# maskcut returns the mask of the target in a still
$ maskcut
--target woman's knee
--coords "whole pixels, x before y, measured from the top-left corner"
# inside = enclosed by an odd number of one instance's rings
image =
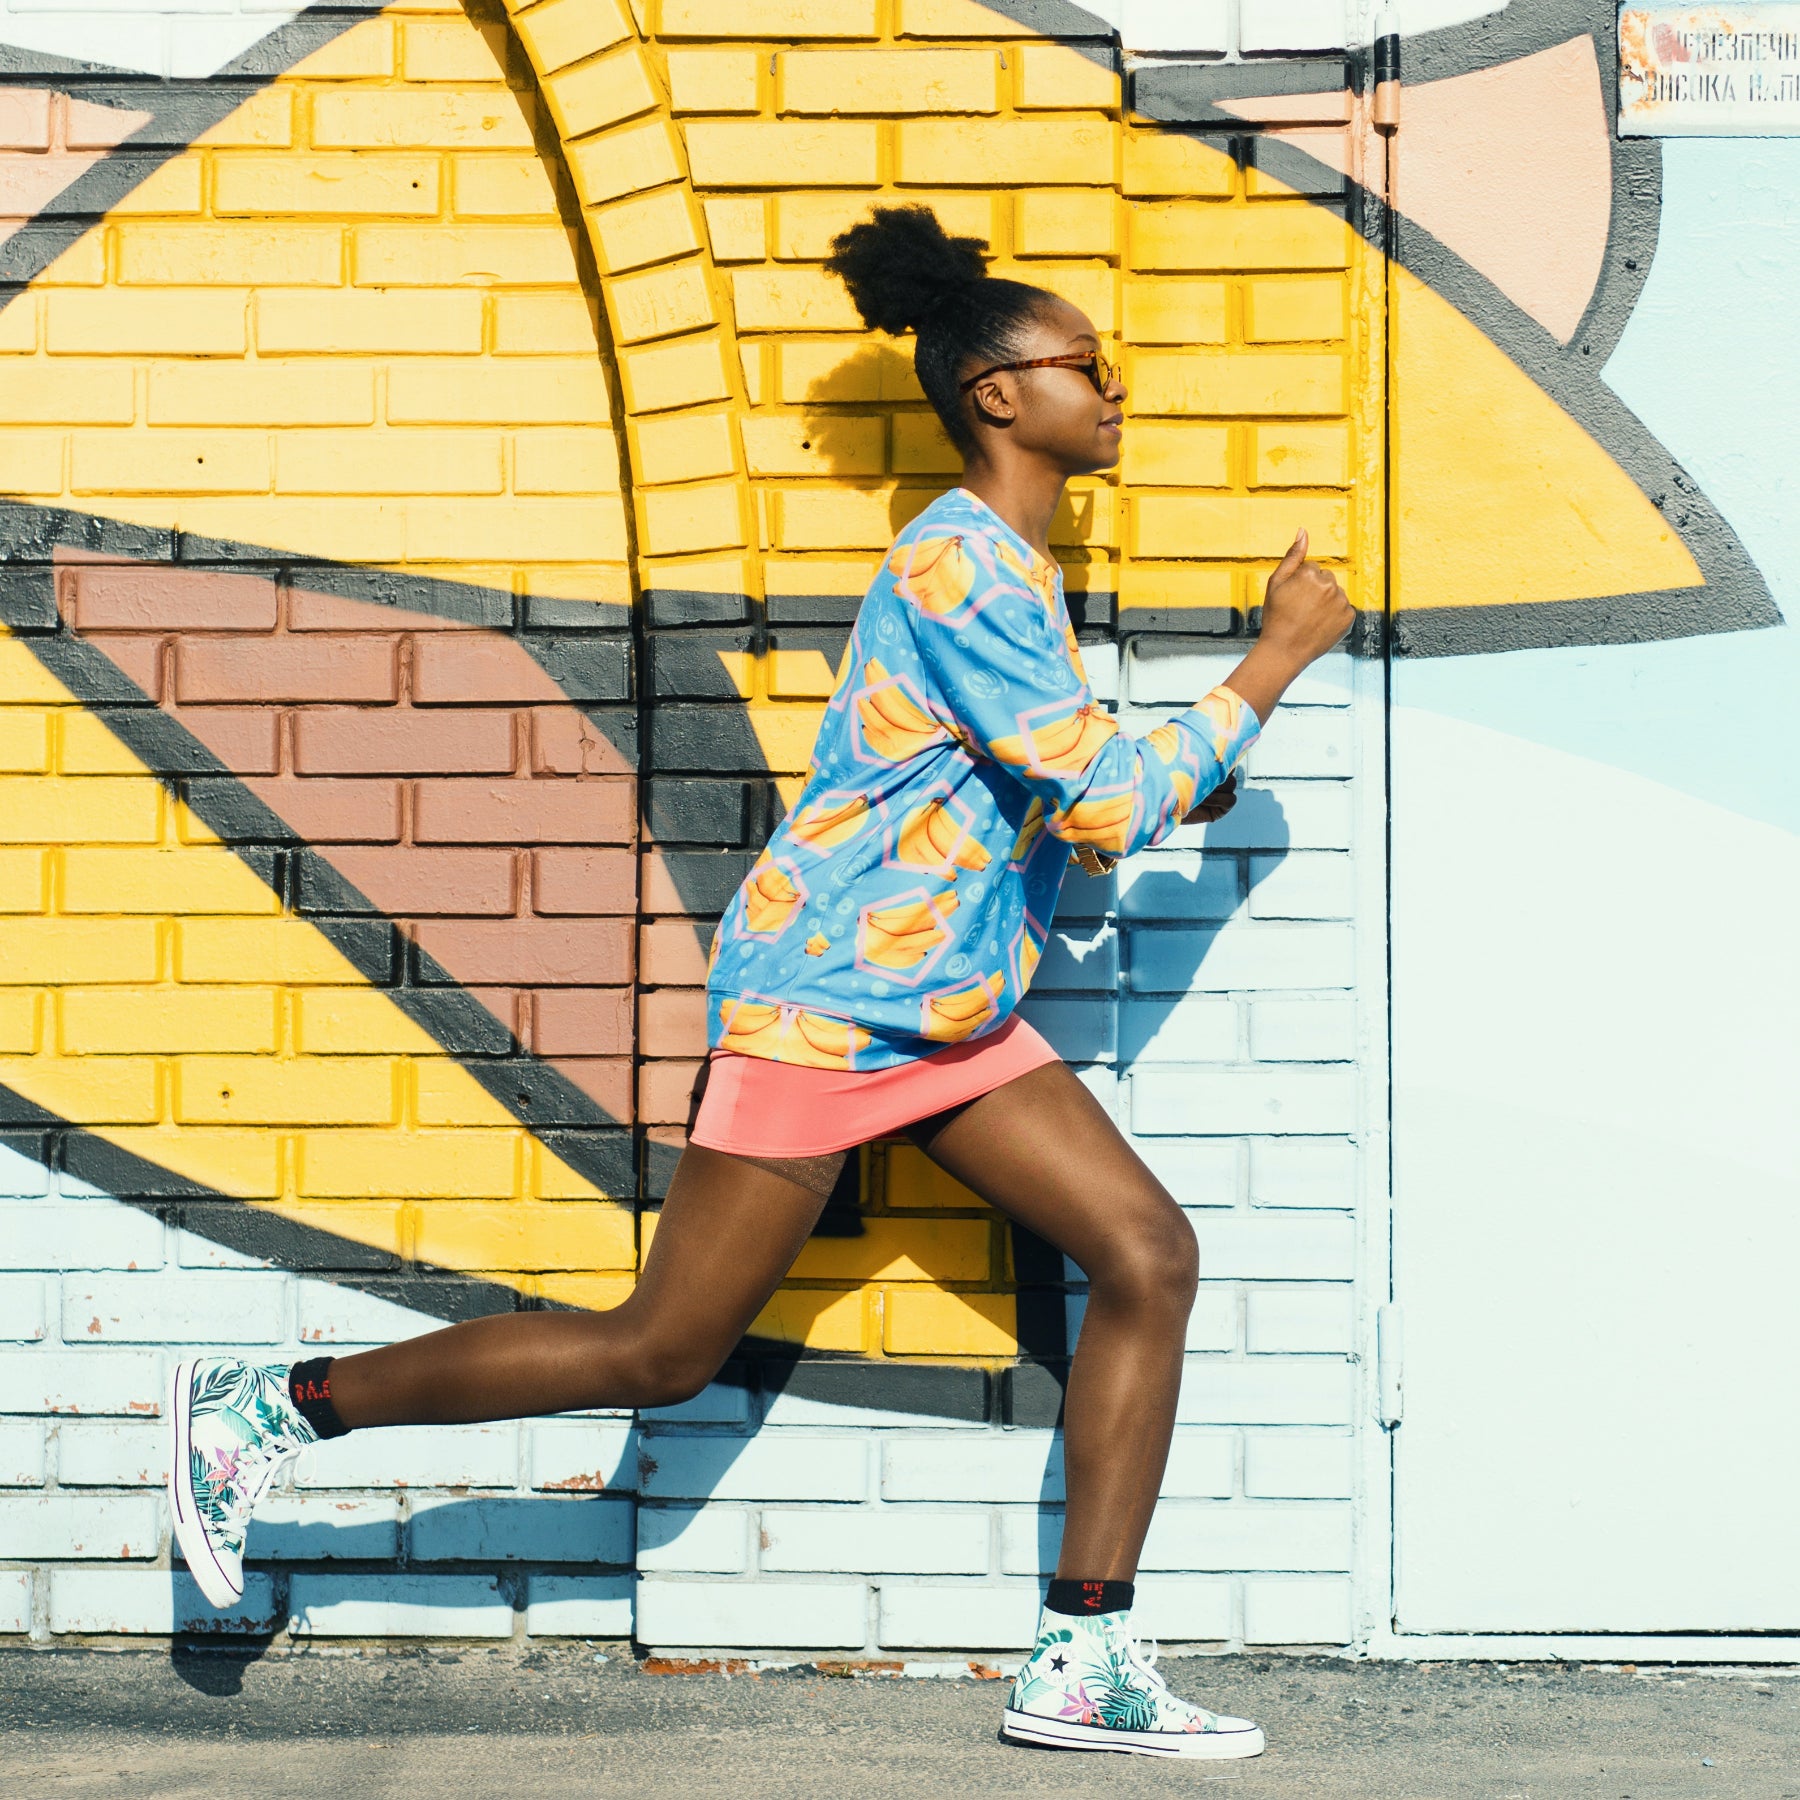
[[[1199,1277],[1198,1245],[1191,1223],[1172,1199],[1166,1199],[1113,1237],[1104,1249],[1090,1259],[1093,1266],[1086,1268],[1091,1293],[1101,1293],[1134,1306],[1177,1306],[1184,1314],[1192,1305]]]

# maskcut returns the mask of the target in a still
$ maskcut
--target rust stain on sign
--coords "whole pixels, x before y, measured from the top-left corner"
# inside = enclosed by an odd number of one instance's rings
[[[1619,130],[1621,135],[1800,136],[1800,5],[1759,5],[1694,7],[1623,7],[1619,19]]]

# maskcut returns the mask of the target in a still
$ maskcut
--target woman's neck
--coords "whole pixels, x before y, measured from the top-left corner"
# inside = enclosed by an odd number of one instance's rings
[[[973,493],[1045,559],[1052,561],[1049,540],[1050,527],[1062,499],[1067,478],[1059,472],[1015,461],[1004,467],[982,458],[971,458],[966,464],[961,486]]]

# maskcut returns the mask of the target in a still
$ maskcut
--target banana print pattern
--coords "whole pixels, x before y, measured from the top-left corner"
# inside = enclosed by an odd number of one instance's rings
[[[725,913],[714,942],[708,989],[709,1042],[716,1048],[822,1068],[891,1068],[991,1031],[1013,1012],[1040,960],[1073,845],[1123,855],[1159,841],[1236,766],[1261,729],[1252,709],[1223,687],[1141,739],[1125,733],[1094,698],[1083,671],[1057,570],[974,495],[959,488],[935,501],[899,536],[863,601],[843,676],[825,711],[807,785]]]

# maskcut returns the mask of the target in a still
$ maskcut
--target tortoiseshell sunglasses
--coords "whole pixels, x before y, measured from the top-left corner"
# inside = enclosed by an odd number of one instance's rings
[[[1122,376],[1122,366],[1107,360],[1096,352],[1068,354],[1001,364],[984,370],[960,384],[960,392],[966,394],[981,381],[994,373],[1020,371],[1048,367],[1065,367],[1077,369],[1085,374],[1097,392],[1104,397],[1107,388]]]

